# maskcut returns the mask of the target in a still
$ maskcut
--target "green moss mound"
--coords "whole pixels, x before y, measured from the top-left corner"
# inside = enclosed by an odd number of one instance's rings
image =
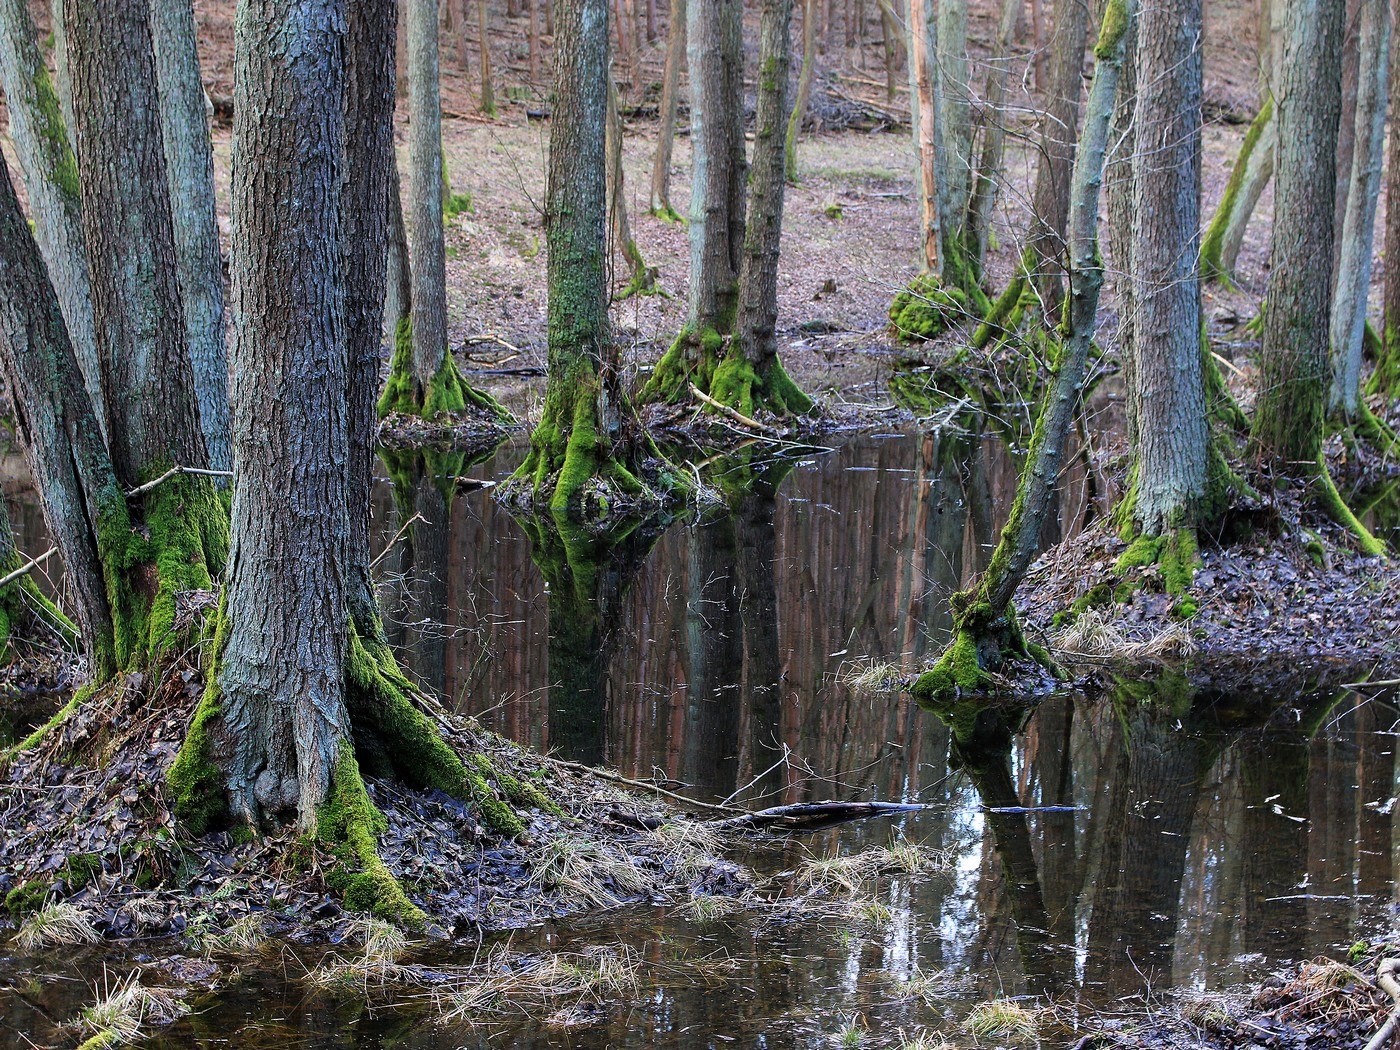
[[[975,320],[980,316],[972,312],[971,303],[968,294],[957,287],[946,287],[936,274],[926,273],[918,276],[895,296],[889,311],[890,328],[898,338],[908,341],[931,340],[964,320]]]
[[[505,426],[516,422],[510,412],[489,394],[470,385],[462,376],[451,353],[445,353],[439,370],[425,388],[418,382],[413,370],[413,331],[410,319],[401,317],[395,329],[395,347],[390,366],[390,372],[377,406],[380,418],[396,413],[433,419],[443,415],[454,416],[473,411]]]

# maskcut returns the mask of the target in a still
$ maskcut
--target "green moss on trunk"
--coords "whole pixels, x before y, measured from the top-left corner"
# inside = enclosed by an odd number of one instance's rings
[[[425,388],[418,382],[413,369],[413,332],[410,318],[400,318],[395,331],[395,347],[390,366],[390,373],[378,403],[378,412],[381,418],[394,413],[432,419],[442,414],[450,416],[460,415],[470,410],[483,415],[502,425],[514,423],[514,417],[493,396],[470,385],[462,376],[451,353],[445,353],[439,370]]]
[[[1208,281],[1218,281],[1227,287],[1233,287],[1233,275],[1224,264],[1223,257],[1224,238],[1240,203],[1239,198],[1252,154],[1273,116],[1274,101],[1271,93],[1265,99],[1246,135],[1217,209],[1202,239],[1200,258],[1201,277]]]

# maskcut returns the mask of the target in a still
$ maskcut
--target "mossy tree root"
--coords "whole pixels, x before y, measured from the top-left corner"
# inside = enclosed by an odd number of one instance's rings
[[[396,413],[432,419],[442,414],[454,416],[471,411],[504,426],[513,424],[515,420],[511,413],[491,395],[474,387],[463,378],[451,353],[445,353],[439,370],[425,388],[418,382],[413,369],[413,333],[410,318],[400,318],[395,331],[395,347],[385,388],[378,402],[378,413],[381,418]]]
[[[1385,327],[1384,337],[1378,341],[1375,365],[1366,383],[1365,391],[1368,395],[1381,396],[1390,399],[1400,395],[1400,324],[1388,324]]]
[[[1367,529],[1357,517],[1337,489],[1323,458],[1319,456],[1316,469],[1310,481],[1310,493],[1320,510],[1336,523],[1352,534],[1363,554],[1369,557],[1384,557],[1387,552],[1385,544]]]
[[[1011,336],[1018,330],[1027,310],[1038,303],[1034,286],[1030,280],[1036,264],[1036,256],[1033,248],[1027,248],[1010,282],[985,313],[983,322],[975,329],[972,344],[975,349],[984,349],[994,338],[1001,339]]]
[[[677,404],[691,401],[691,384],[723,405],[750,416],[760,409],[780,418],[799,417],[813,410],[813,401],[792,379],[776,355],[766,369],[749,359],[741,350],[736,340],[709,329],[698,331],[686,327],[657,364],[639,396],[641,401]]]

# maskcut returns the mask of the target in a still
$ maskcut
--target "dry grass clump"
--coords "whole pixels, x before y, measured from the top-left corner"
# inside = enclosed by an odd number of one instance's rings
[[[895,977],[894,982],[898,998],[918,1000],[929,1007],[940,1003],[957,988],[960,979],[951,975],[945,970],[940,969],[925,971],[915,964],[906,975]]]
[[[741,898],[720,895],[698,894],[689,899],[682,910],[688,918],[694,921],[703,923],[716,921],[744,909],[748,902]]]
[[[647,835],[655,846],[662,862],[682,878],[693,880],[702,877],[725,846],[725,836],[718,830],[701,822],[685,820],[671,820]]]
[[[448,987],[434,991],[435,1008],[444,1022],[472,1020],[482,1015],[516,1009],[533,1012],[544,1006],[555,1006],[556,1013],[564,1009],[558,1002],[559,998],[594,1003],[636,995],[640,985],[645,962],[638,951],[627,945],[593,947],[579,953],[555,953],[527,956],[512,956],[503,951],[493,952],[487,962]]]
[[[943,1035],[924,1029],[917,1029],[907,1034],[901,1030],[899,1037],[898,1050],[953,1050],[953,1046]]]
[[[946,870],[950,858],[943,852],[921,844],[901,840],[889,846],[876,846],[858,853],[826,858],[814,858],[807,861],[797,870],[797,885],[804,890],[817,890],[848,895],[860,893],[866,884],[882,875],[913,875]]]
[[[1150,638],[1131,641],[1114,621],[1111,610],[1087,609],[1056,636],[1054,648],[1058,651],[1086,657],[1109,658],[1189,657],[1197,651],[1197,643],[1186,626],[1175,622],[1165,625]]]
[[[868,1031],[859,1017],[851,1017],[843,1020],[832,1036],[833,1043],[844,1050],[855,1050],[865,1044]]]
[[[78,1027],[89,1036],[81,1045],[81,1050],[92,1050],[129,1043],[139,1038],[146,1027],[168,1025],[186,1013],[188,1008],[171,990],[144,987],[133,973],[125,981],[93,991],[98,997],[96,1003],[79,1011]]]
[[[1007,1038],[1018,1041],[1032,1041],[1038,1037],[1038,1013],[1012,1000],[1001,999],[982,1003],[973,1009],[964,1022],[965,1028],[978,1039],[986,1037]]]
[[[582,907],[609,908],[623,904],[626,897],[640,894],[651,888],[653,881],[649,875],[630,860],[598,843],[574,837],[561,837],[545,843],[532,857],[533,882],[544,887],[557,890]]]
[[[1389,1010],[1389,1003],[1382,1003],[1380,994],[1366,975],[1350,965],[1326,958],[1318,958],[1301,966],[1295,976],[1280,987],[1261,989],[1254,998],[1253,1007],[1277,1011],[1277,1016],[1284,1021],[1313,1021],[1321,1019],[1329,1023],[1360,1015],[1377,1024]]]
[[[839,676],[839,680],[858,695],[882,694],[895,692],[904,686],[907,676],[899,663],[868,661],[854,663]]]
[[[209,914],[200,914],[186,929],[186,941],[201,954],[207,956],[217,951],[222,951],[242,955],[252,954],[268,940],[267,916],[260,912],[251,912],[237,919],[225,929],[217,929],[215,918]]]
[[[26,918],[13,936],[14,943],[22,951],[30,952],[53,947],[98,943],[102,938],[85,913],[75,906],[65,903],[53,903],[43,907]]]
[[[354,918],[347,932],[346,940],[358,944],[361,949],[360,954],[352,956],[334,954],[305,977],[306,982],[314,988],[327,991],[346,991],[411,979],[412,969],[400,964],[411,943],[402,930],[387,922],[367,916]]]

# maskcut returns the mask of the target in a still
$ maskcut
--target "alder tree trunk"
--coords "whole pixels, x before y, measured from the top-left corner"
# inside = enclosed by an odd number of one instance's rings
[[[1367,392],[1392,398],[1400,393],[1400,134],[1394,134],[1400,109],[1400,57],[1392,54],[1390,65],[1389,103],[1392,132],[1388,139],[1386,165],[1386,221],[1383,252],[1385,258],[1382,303],[1382,338],[1374,369],[1367,385]],[[1393,49],[1400,45],[1400,33],[1392,31]]]
[[[671,170],[681,71],[685,63],[686,45],[686,0],[672,0],[668,25],[667,50],[662,82],[657,149],[652,173],[650,211],[652,215],[674,222],[682,221],[670,203]]]
[[[350,733],[344,670],[349,625],[342,563],[348,540],[345,296],[340,197],[344,168],[344,0],[242,0],[235,52],[234,204],[233,295],[238,326],[232,358],[234,473],[229,568],[224,599],[224,641],[217,672],[222,728],[235,741],[225,762],[232,819],[254,826],[296,822],[313,831]]]
[[[532,83],[537,83],[540,76],[541,49],[539,7],[540,0],[529,0],[529,6],[528,49],[530,78]]]
[[[1353,424],[1363,415],[1360,388],[1368,297],[1371,281],[1375,221],[1384,154],[1391,23],[1390,0],[1361,0],[1360,53],[1354,139],[1349,176],[1350,183],[1341,231],[1341,243],[1330,329],[1332,376],[1329,403],[1330,414],[1346,424]]]
[[[412,292],[407,324],[397,325],[389,378],[378,405],[380,415],[399,413],[432,419],[439,414],[456,415],[471,409],[496,422],[509,417],[492,396],[474,389],[462,377],[448,348],[447,327],[446,256],[444,229],[444,162],[442,141],[437,0],[406,0],[408,49],[409,117],[407,236]]]
[[[687,43],[691,101],[692,178],[689,223],[690,260],[687,322],[669,350],[661,357],[639,395],[643,401],[675,402],[689,400],[692,384],[707,394],[724,348],[734,329],[738,307],[738,285],[745,229],[746,157],[743,122],[743,79],[742,0],[714,0],[687,5]]]
[[[712,377],[710,396],[750,417],[758,407],[779,416],[802,415],[812,408],[812,400],[795,385],[779,360],[777,343],[778,281],[785,188],[785,123],[790,60],[790,28],[793,0],[764,0],[761,8],[759,66],[761,74],[758,90],[754,148],[749,183],[749,207],[740,273],[737,334]]]
[[[1383,555],[1385,547],[1358,521],[1337,492],[1321,455],[1329,377],[1331,283],[1329,270],[1319,274],[1318,261],[1333,259],[1337,142],[1341,106],[1341,61],[1344,0],[1289,0],[1286,22],[1289,39],[1282,53],[1277,100],[1278,142],[1272,263],[1263,331],[1259,393],[1250,438],[1252,455],[1275,474],[1303,481],[1322,510],[1351,531],[1366,554]]]
[[[1007,95],[1011,66],[1011,49],[1024,0],[1003,0],[995,50],[989,61],[985,102],[982,111],[982,152],[976,172],[973,193],[968,206],[966,237],[969,260],[976,274],[982,272],[991,235],[992,222],[1003,172],[1007,121]]]
[[[802,57],[796,95],[787,124],[785,148],[785,174],[787,179],[796,182],[799,176],[798,161],[798,145],[809,102],[812,82],[814,77],[816,53],[814,0],[805,0],[803,8]]]
[[[1106,167],[1109,260],[1118,307],[1117,342],[1125,392],[1135,390],[1137,361],[1135,335],[1136,308],[1134,294],[1133,234],[1136,199],[1134,168],[1136,150],[1137,22],[1129,28],[1110,136],[1116,147],[1110,154]],[[1135,448],[1139,439],[1136,398],[1124,397],[1128,448]]]
[[[608,199],[612,230],[616,241],[616,245],[630,271],[629,283],[619,297],[624,299],[636,294],[647,294],[655,288],[655,271],[648,266],[633,236],[627,207],[625,175],[623,160],[623,130],[616,82],[609,71],[606,134]]]
[[[952,596],[954,637],[936,664],[917,679],[912,692],[921,705],[947,713],[960,694],[986,690],[990,677],[1010,656],[1027,655],[1048,662],[1047,653],[1024,642],[1012,598],[1036,554],[1063,463],[1067,439],[1085,384],[1103,274],[1097,235],[1099,196],[1126,42],[1136,15],[1129,0],[1108,0],[1095,51],[1096,61],[1073,171],[1069,222],[1069,305],[1058,331],[1059,345],[1049,347],[1055,371],[1045,390],[1009,517],[985,572],[973,589]],[[950,713],[955,725],[965,723],[956,710]]]
[[[1053,64],[1042,123],[1032,204],[1033,217],[1030,245],[1034,252],[1035,282],[1047,319],[1056,316],[1063,294],[1067,245],[1066,226],[1071,204],[1071,174],[1075,160],[1076,132],[1079,122],[1083,64],[1088,25],[1088,0],[1064,0],[1054,5],[1050,50]]]
[[[937,42],[939,88],[938,151],[940,157],[939,208],[943,230],[943,278],[945,285],[960,288],[976,280],[976,275],[967,273],[969,258],[966,224],[973,183],[972,149],[973,141],[972,103],[967,48],[968,26],[968,0],[939,0]]]
[[[493,119],[498,115],[494,92],[489,43],[487,0],[477,0],[477,14],[480,78],[480,112]]]
[[[194,13],[191,0],[151,0],[151,16],[160,102],[160,114],[175,238],[177,269],[186,336],[200,418],[210,465],[215,470],[228,470],[231,462],[227,357],[225,343],[223,266],[219,242],[212,148],[205,93],[200,74]]]
[[[617,354],[608,322],[607,183],[606,139],[607,135],[609,0],[560,0],[556,7],[554,106],[550,127],[549,165],[546,195],[548,374],[543,415],[532,433],[530,452],[510,482],[509,493],[525,505],[548,509],[558,522],[598,519],[653,495],[635,472],[644,452],[644,440],[619,382]]]
[[[24,178],[35,233],[63,312],[71,344],[77,355],[87,391],[95,407],[103,402],[76,162],[63,109],[38,45],[37,31],[25,0],[0,0],[0,83],[8,107],[10,135]],[[99,413],[99,422],[105,429],[105,418]]]
[[[918,166],[918,192],[920,204],[921,262],[924,273],[939,274],[942,244],[938,186],[938,114],[937,33],[933,0],[908,0],[908,17],[911,123]]]
[[[1202,245],[1202,272],[1205,279],[1232,283],[1240,249],[1252,214],[1274,172],[1277,136],[1274,98],[1268,92],[1242,144],[1216,211],[1206,231]]]

